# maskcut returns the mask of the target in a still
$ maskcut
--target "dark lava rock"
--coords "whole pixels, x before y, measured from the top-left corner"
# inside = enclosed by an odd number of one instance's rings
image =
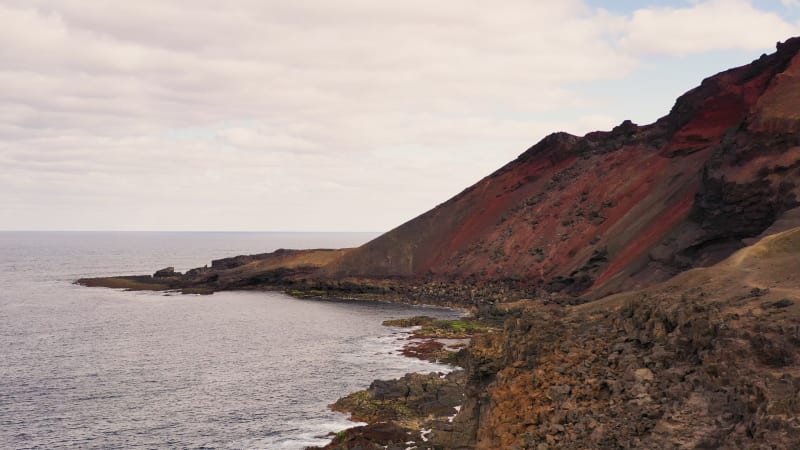
[[[412,373],[395,380],[375,380],[367,390],[354,393],[340,399],[330,407],[337,411],[351,413],[353,419],[372,423],[388,421],[408,422],[433,416],[447,417],[456,413],[454,407],[463,403],[463,393],[464,375],[463,371],[456,371],[445,375],[438,373],[420,374]]]
[[[323,447],[308,447],[306,450],[402,450],[408,447],[405,443],[409,440],[411,430],[400,426],[394,423],[377,423],[364,426],[361,426],[348,429],[338,434],[331,443]]]
[[[176,272],[174,267],[166,267],[155,272],[153,275],[154,278],[163,278],[176,277],[181,276],[181,272]]]

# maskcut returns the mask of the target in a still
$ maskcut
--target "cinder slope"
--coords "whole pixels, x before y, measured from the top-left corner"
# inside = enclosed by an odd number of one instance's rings
[[[759,235],[786,211],[798,205],[800,170],[800,101],[795,101],[800,89],[800,37],[779,45],[776,53],[704,80],[702,85],[679,98],[669,115],[646,127],[626,122],[609,132],[595,132],[579,138],[562,132],[550,135],[501,169],[446,202],[335,261],[324,269],[327,277],[396,278],[446,280],[503,281],[546,290],[597,295],[649,285],[689,268],[713,264],[744,245],[742,240]]]

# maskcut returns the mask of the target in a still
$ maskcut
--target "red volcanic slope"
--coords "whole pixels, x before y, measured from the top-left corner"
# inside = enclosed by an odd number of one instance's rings
[[[609,132],[595,132],[579,138],[565,133],[553,133],[502,168],[441,205],[370,242],[327,267],[328,274],[335,277],[397,278],[516,282],[553,291],[599,294],[658,282],[686,268],[712,264],[743,245],[741,240],[759,235],[786,211],[797,206],[800,171],[800,37],[778,45],[778,51],[742,67],[732,69],[704,80],[701,85],[680,97],[669,114],[651,125],[639,126],[627,121]]]

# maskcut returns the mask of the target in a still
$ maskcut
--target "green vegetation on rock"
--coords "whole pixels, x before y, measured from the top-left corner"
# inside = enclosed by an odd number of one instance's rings
[[[331,406],[334,411],[347,412],[351,413],[353,420],[365,421],[369,423],[383,421],[406,421],[415,416],[412,410],[402,401],[396,399],[384,400],[378,400],[369,391],[358,391],[340,399]]]
[[[490,325],[476,318],[466,318],[454,320],[440,320],[425,316],[417,316],[412,318],[388,320],[383,322],[383,325],[388,326],[409,327],[418,326],[422,327],[413,333],[415,337],[424,338],[467,338],[477,333],[489,331],[493,329]]]
[[[317,290],[313,289],[309,290],[303,290],[294,289],[286,291],[288,295],[299,298],[320,297],[328,296],[328,292],[323,290]]]
[[[415,317],[407,318],[395,319],[387,320],[382,323],[385,326],[406,327],[421,326],[429,324],[436,321],[437,319],[427,316],[413,316]]]

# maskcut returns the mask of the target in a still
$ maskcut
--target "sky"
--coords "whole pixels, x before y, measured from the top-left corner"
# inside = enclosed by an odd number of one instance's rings
[[[775,43],[800,34],[800,0],[602,1],[485,1],[263,0],[214,1],[142,0],[115,3],[104,0],[0,0],[0,230],[387,231],[439,204],[511,160],[552,131],[565,131],[578,135],[615,126],[626,119],[645,125],[666,114],[677,96],[699,84],[703,78],[775,51]]]

